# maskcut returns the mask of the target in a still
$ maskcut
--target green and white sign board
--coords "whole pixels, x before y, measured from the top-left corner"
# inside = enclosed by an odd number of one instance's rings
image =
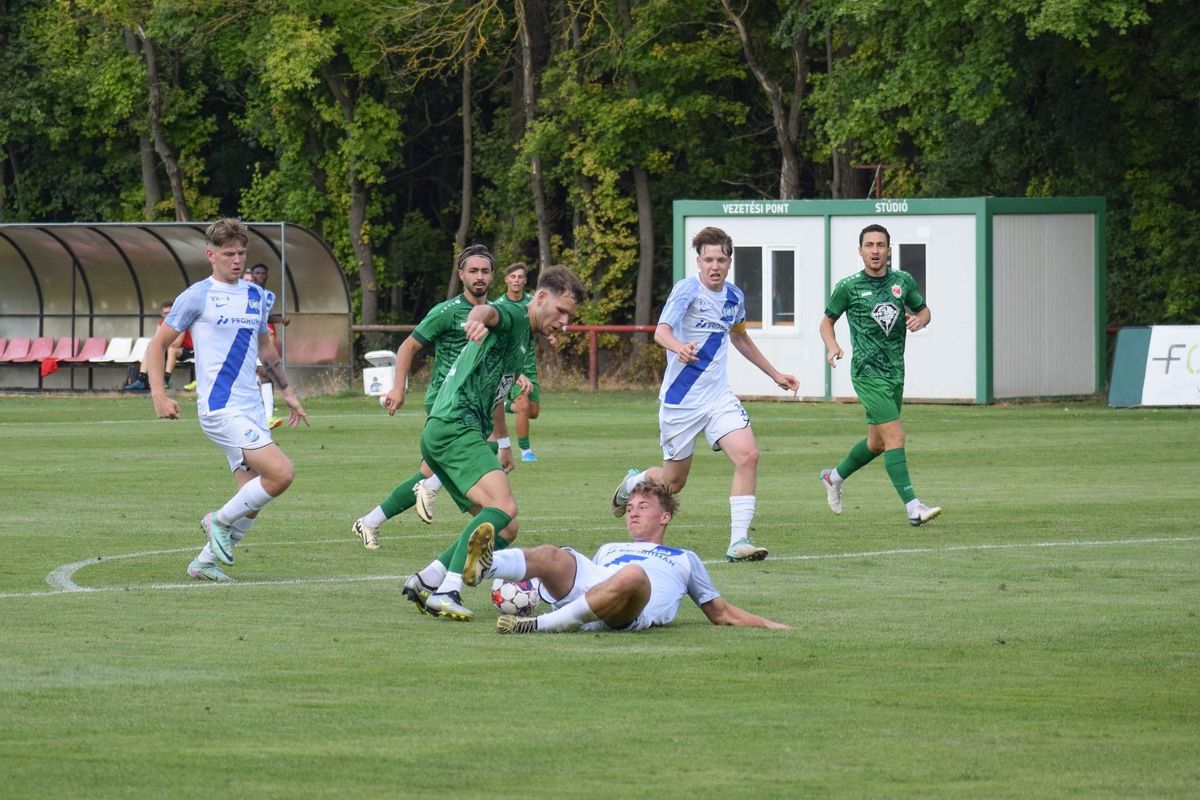
[[[1200,406],[1200,326],[1125,327],[1118,332],[1114,354],[1113,373],[1108,396],[1109,406],[1116,407],[1156,406]]]
[[[719,226],[733,237],[735,249],[730,279],[747,294],[747,324],[758,347],[778,369],[795,374],[807,399],[854,399],[850,378],[850,337],[843,317],[834,328],[846,356],[834,370],[827,366],[818,328],[830,290],[837,281],[863,269],[857,250],[860,229],[874,222],[886,226],[892,239],[892,266],[913,274],[932,312],[930,327],[907,338],[905,398],[912,400],[983,403],[1007,398],[1096,394],[1103,390],[1105,365],[1105,204],[1102,198],[964,198],[930,199],[743,201],[675,201],[673,235],[675,280],[697,274],[691,239],[703,226]],[[781,397],[785,394],[747,360],[733,354],[728,361],[731,384],[739,396]]]

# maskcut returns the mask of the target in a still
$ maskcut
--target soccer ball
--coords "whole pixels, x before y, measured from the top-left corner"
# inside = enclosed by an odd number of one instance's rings
[[[502,579],[497,579],[493,582],[491,594],[492,602],[502,614],[524,617],[532,615],[540,601],[539,591],[540,581],[536,578],[515,582]]]

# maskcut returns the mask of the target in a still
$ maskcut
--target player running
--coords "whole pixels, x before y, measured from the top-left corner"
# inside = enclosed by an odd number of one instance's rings
[[[734,562],[763,560],[769,552],[750,541],[749,530],[755,512],[758,451],[747,413],[728,383],[727,356],[729,343],[781,388],[796,394],[800,385],[794,376],[776,371],[745,330],[745,298],[739,287],[725,281],[732,265],[733,241],[719,228],[707,227],[698,232],[691,242],[697,253],[698,275],[677,282],[666,302],[655,332],[655,341],[670,353],[661,387],[659,419],[663,466],[629,471],[612,496],[612,512],[618,516],[624,515],[628,498],[634,486],[648,479],[661,482],[674,494],[682,490],[688,479],[697,435],[703,432],[712,450],[725,452],[735,468],[730,491],[731,530],[727,559]]]
[[[463,290],[462,294],[434,306],[397,350],[393,388],[380,399],[390,417],[405,403],[408,378],[414,357],[419,350],[433,343],[435,352],[429,383],[424,396],[425,413],[428,417],[447,374],[467,343],[463,328],[471,309],[486,303],[494,273],[492,256],[484,245],[471,245],[463,250],[456,259],[457,271]],[[369,551],[379,549],[379,528],[387,521],[415,505],[418,517],[425,523],[432,523],[434,505],[442,483],[423,460],[418,471],[400,484],[376,507],[353,523],[352,531]],[[499,454],[507,470],[512,466],[511,450],[506,449]]]
[[[195,347],[195,366],[198,385],[197,406],[202,430],[225,454],[239,490],[218,511],[206,515],[200,523],[210,539],[186,570],[195,579],[225,582],[232,581],[216,564],[233,565],[235,547],[249,531],[262,508],[292,485],[294,466],[271,437],[257,384],[256,362],[260,357],[265,375],[278,386],[290,411],[288,424],[294,429],[302,421],[308,426],[307,415],[289,383],[278,353],[270,342],[267,327],[269,305],[261,287],[242,279],[249,237],[246,227],[238,219],[222,219],[209,226],[205,234],[205,254],[212,267],[212,276],[190,286],[176,298],[171,311],[148,345],[145,362],[156,414],[159,418],[178,419],[179,405],[166,395],[164,376],[166,348],[184,331],[190,330]]]
[[[884,226],[872,223],[859,232],[859,253],[865,269],[840,281],[833,290],[819,327],[831,368],[844,354],[836,339],[834,323],[844,312],[847,316],[853,349],[851,369],[852,384],[867,416],[868,436],[853,446],[842,462],[833,469],[822,470],[819,477],[827,493],[827,502],[834,514],[842,514],[843,481],[883,452],[885,469],[905,507],[909,523],[917,527],[939,516],[942,508],[923,504],[916,496],[909,474],[905,452],[905,432],[900,421],[904,384],[904,355],[907,332],[921,330],[928,326],[932,315],[910,274],[898,270],[890,271],[890,235]]]
[[[464,331],[469,343],[454,363],[438,395],[420,438],[422,455],[461,510],[473,516],[456,541],[435,560],[407,580],[402,592],[424,612],[446,619],[469,622],[475,614],[463,605],[460,593],[469,537],[479,529],[496,536],[495,547],[504,548],[517,536],[517,506],[506,473],[487,441],[497,417],[503,422],[502,402],[515,382],[527,381],[521,373],[535,333],[547,336],[563,330],[585,295],[580,280],[566,267],[552,266],[543,270],[533,299],[525,310],[513,304],[475,306],[469,313]]]

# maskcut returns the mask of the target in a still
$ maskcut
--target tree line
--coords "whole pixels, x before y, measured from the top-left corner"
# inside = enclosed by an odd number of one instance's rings
[[[329,242],[347,273],[362,323],[412,322],[437,300],[459,291],[452,267],[454,251],[474,241],[490,244],[500,263],[567,264],[582,276],[592,292],[583,321],[650,324],[671,283],[671,202],[675,199],[860,198],[880,180],[886,197],[1100,195],[1108,201],[1108,306],[1110,323],[1200,322],[1200,273],[1185,260],[1200,242],[1200,18],[1193,0],[965,0],[252,0],[0,0],[0,221],[114,221],[207,219],[220,215],[291,221],[313,229]]]

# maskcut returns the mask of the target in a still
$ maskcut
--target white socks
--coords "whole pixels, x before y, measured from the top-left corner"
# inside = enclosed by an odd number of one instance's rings
[[[380,506],[376,506],[373,510],[363,517],[362,521],[365,526],[372,528],[379,528],[388,518]]]
[[[563,632],[576,630],[585,624],[599,619],[588,604],[586,594],[572,601],[562,608],[536,617],[537,627],[538,632]]]
[[[644,470],[636,474],[627,477],[623,485],[624,493],[627,494],[631,493],[636,486],[647,478],[648,470]]]
[[[438,476],[435,474],[422,479],[422,483],[427,490],[434,492],[439,491],[442,487],[442,482]]]
[[[452,592],[460,592],[463,586],[462,575],[458,573],[447,572],[436,591],[440,594]]]
[[[754,495],[730,496],[731,529],[730,540],[731,545],[743,539],[748,538],[750,525],[754,516],[756,500]]]
[[[230,536],[231,540],[231,547],[236,546],[244,537],[251,527],[255,524],[257,517],[244,517],[232,523]],[[216,560],[209,543],[206,543],[197,558],[200,563],[207,564],[215,564]]]
[[[242,486],[239,490],[215,515],[216,521],[223,525],[228,526],[237,520],[264,507],[273,497],[262,488],[261,475],[252,479]]]
[[[418,576],[422,583],[427,587],[439,587],[446,576],[448,572],[447,568],[436,559],[426,567],[418,572]]]
[[[494,552],[492,566],[486,574],[486,578],[499,578],[511,581],[519,581],[525,577],[526,569],[526,561],[524,552],[519,548],[511,548]]]

